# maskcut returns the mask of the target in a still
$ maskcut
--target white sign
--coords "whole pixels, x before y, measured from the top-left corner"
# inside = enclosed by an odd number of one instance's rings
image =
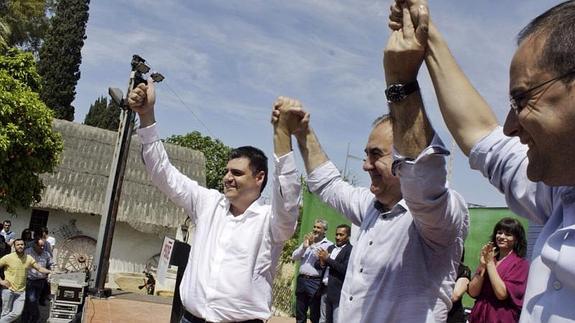
[[[170,260],[174,245],[174,239],[165,236],[163,243],[159,261],[156,276],[157,274],[157,279],[160,284],[164,284],[165,282],[167,271],[169,267]]]

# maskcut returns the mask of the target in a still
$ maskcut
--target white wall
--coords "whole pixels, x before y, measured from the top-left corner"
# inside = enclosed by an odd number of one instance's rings
[[[109,273],[122,272],[142,272],[148,259],[160,252],[163,238],[150,234],[146,234],[135,230],[125,223],[116,223],[114,237],[112,246]],[[100,215],[76,214],[72,214],[59,211],[49,210],[49,214],[47,226],[51,233],[54,231],[67,224],[72,220],[76,221],[76,226],[83,234],[91,237],[97,240],[100,222]],[[0,208],[0,222],[8,218],[12,223],[12,229],[19,238],[22,231],[29,226],[31,210],[18,210],[16,216],[8,214],[4,209]],[[57,233],[56,237],[58,241]]]

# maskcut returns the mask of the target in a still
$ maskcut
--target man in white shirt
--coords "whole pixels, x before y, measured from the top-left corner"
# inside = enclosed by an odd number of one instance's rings
[[[273,108],[272,120],[287,115],[299,122],[298,132],[290,132],[296,136],[308,175],[308,185],[311,192],[349,218],[351,222],[360,227],[357,240],[351,253],[339,303],[338,323],[407,322],[445,322],[451,303],[450,298],[468,227],[468,213],[465,201],[460,195],[447,187],[446,179],[445,158],[448,152],[431,127],[423,110],[423,105],[419,92],[415,91],[390,103],[394,123],[388,116],[377,120],[369,137],[365,150],[367,155],[363,167],[370,175],[372,182],[369,189],[354,186],[344,181],[335,165],[329,161],[312,129],[308,126],[309,114],[303,110],[300,102],[294,99],[290,105]],[[416,71],[408,75],[390,75],[386,77],[388,82],[407,80],[413,81],[417,75]],[[392,172],[392,162],[397,176]]]
[[[248,146],[235,149],[231,152],[223,180],[224,193],[202,187],[196,182],[182,174],[170,163],[156,130],[154,113],[155,95],[154,84],[150,79],[149,84],[141,84],[130,93],[128,101],[131,108],[140,116],[140,127],[137,132],[141,138],[144,162],[154,184],[175,203],[185,209],[195,226],[189,258],[180,287],[180,293],[185,312],[182,322],[263,322],[271,317],[272,281],[283,245],[294,233],[299,212],[298,203],[300,188],[300,179],[296,169],[288,133],[274,131],[275,168],[273,179],[271,206],[265,205],[261,195],[268,177],[267,160],[263,152],[256,148]],[[283,140],[284,145],[277,145],[278,139],[286,136],[289,141]]]
[[[474,88],[456,62],[443,38],[433,24],[429,24],[427,39],[419,44],[426,53],[425,61],[431,76],[446,125],[464,153],[468,155],[471,167],[481,172],[499,191],[503,192],[512,211],[544,226],[534,246],[520,322],[546,322],[555,323],[575,321],[575,168],[575,23],[575,1],[566,1],[548,10],[531,21],[518,35],[518,46],[510,66],[510,107],[504,126],[500,126],[491,108]],[[401,0],[393,6],[390,27],[398,29],[415,22],[427,21],[427,1]]]
[[[323,219],[316,219],[312,232],[308,233],[304,238],[302,243],[292,254],[292,260],[300,262],[299,272],[296,285],[296,323],[307,323],[307,313],[309,308],[310,314],[310,319],[312,323],[318,323],[320,319],[320,312],[322,292],[322,280],[324,267],[322,268],[317,254],[321,250],[327,250],[333,243],[326,238],[325,234],[328,229],[328,222]]]
[[[5,239],[5,241],[11,248],[16,238],[16,234],[11,230],[11,221],[9,220],[4,220],[3,223],[3,227],[1,231],[0,230],[0,235],[2,235]]]

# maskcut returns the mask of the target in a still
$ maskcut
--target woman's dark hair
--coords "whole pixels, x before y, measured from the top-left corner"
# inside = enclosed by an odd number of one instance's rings
[[[496,241],[496,235],[498,231],[502,231],[509,234],[513,235],[515,239],[515,244],[513,250],[519,257],[524,258],[526,254],[527,248],[527,244],[525,231],[521,223],[515,218],[505,217],[500,220],[495,226],[492,233],[491,237],[491,241],[495,247],[497,252],[499,250]]]

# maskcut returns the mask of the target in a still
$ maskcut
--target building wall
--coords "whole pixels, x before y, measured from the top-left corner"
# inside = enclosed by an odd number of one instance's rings
[[[124,272],[142,272],[148,259],[160,252],[163,241],[163,237],[159,237],[155,235],[143,233],[135,230],[125,223],[117,222],[115,229],[112,246],[109,273]],[[75,227],[85,235],[97,240],[100,222],[100,215],[76,214],[72,214],[59,211],[49,210],[49,213],[47,226],[51,235],[55,236],[57,240],[56,247],[62,241],[62,227],[70,227],[70,221],[75,221]],[[0,220],[9,219],[12,223],[12,229],[19,237],[22,231],[29,226],[31,214],[31,210],[18,210],[15,216],[7,213],[4,209],[0,208]]]

